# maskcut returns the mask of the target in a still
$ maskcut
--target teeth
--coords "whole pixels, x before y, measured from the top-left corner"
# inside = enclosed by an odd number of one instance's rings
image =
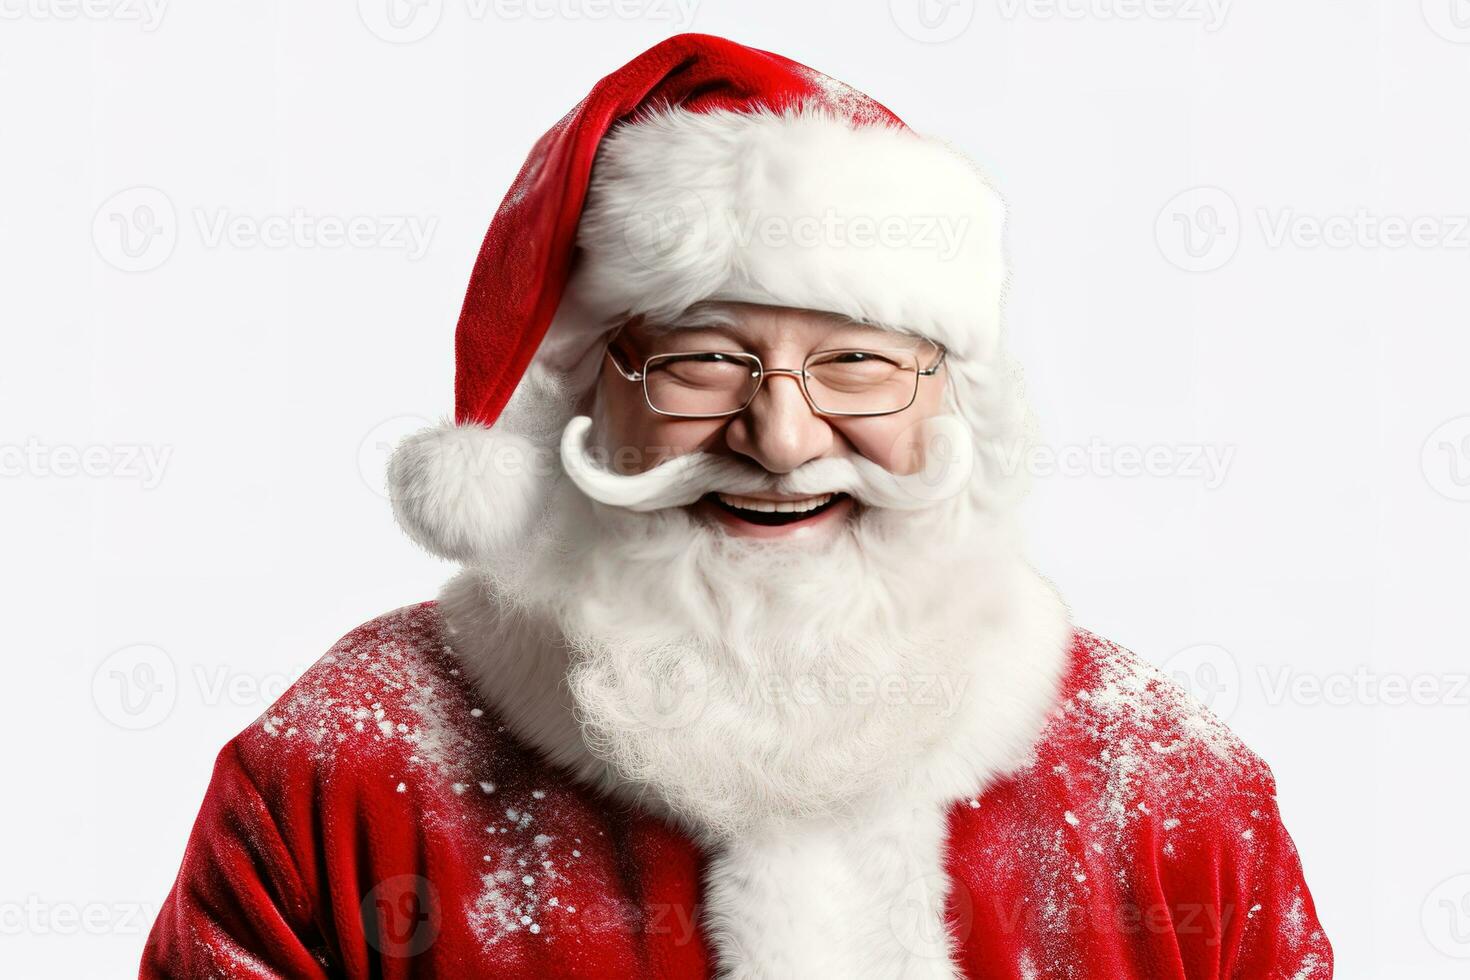
[[[830,502],[834,495],[829,493],[799,499],[774,501],[721,493],[716,493],[718,499],[727,506],[739,509],[768,513],[799,513],[814,510]]]

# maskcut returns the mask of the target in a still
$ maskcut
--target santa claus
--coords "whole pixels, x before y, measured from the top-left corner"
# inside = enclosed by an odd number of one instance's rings
[[[409,438],[389,463],[396,515],[415,541],[464,567],[437,601],[394,611],[349,633],[262,717],[223,749],[178,877],[146,948],[143,977],[846,978],[1328,979],[1333,959],[1277,809],[1270,770],[1208,712],[1129,652],[1073,626],[1055,590],[1026,563],[1014,527],[1027,416],[1000,338],[1003,204],[970,163],[859,92],[784,58],[709,36],[670,38],[606,78],[537,144],[493,220],[473,272],[457,333],[456,421]]]

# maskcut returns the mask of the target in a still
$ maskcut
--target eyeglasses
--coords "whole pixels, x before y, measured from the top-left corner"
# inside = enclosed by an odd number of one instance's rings
[[[796,378],[812,411],[822,416],[863,417],[891,415],[907,409],[916,400],[920,378],[934,377],[948,354],[944,346],[925,340],[937,352],[931,364],[922,367],[918,351],[903,349],[829,349],[809,353],[800,369],[766,368],[757,355],[748,352],[708,351],[655,354],[648,357],[640,371],[622,364],[610,345],[605,354],[624,379],[642,384],[647,407],[658,415],[699,420],[739,414],[751,404],[767,376],[784,375]]]

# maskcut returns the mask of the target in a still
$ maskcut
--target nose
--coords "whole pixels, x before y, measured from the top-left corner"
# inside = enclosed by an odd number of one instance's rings
[[[802,391],[799,379],[793,375],[768,372],[759,392],[746,410],[731,420],[726,429],[726,443],[731,450],[747,457],[772,473],[787,473],[807,462],[830,453],[835,436],[827,420],[813,412]]]

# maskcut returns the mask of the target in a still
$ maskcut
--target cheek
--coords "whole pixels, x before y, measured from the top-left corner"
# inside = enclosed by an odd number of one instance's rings
[[[914,404],[904,412],[895,415],[845,421],[842,425],[843,434],[856,451],[893,473],[910,474],[922,470],[924,463],[924,443],[921,422],[943,413],[944,389],[942,385],[929,385],[925,381]]]
[[[919,423],[925,416],[905,412],[898,415],[868,419],[851,420],[843,425],[844,435],[858,453],[893,473],[904,474],[918,471],[922,467],[921,444],[919,433]]]
[[[595,441],[606,455],[608,468],[625,475],[646,471],[671,457],[711,447],[717,441],[724,420],[679,420],[660,416],[648,409],[643,400],[641,387],[619,377],[610,382],[617,387],[605,387],[597,402],[594,431]]]

